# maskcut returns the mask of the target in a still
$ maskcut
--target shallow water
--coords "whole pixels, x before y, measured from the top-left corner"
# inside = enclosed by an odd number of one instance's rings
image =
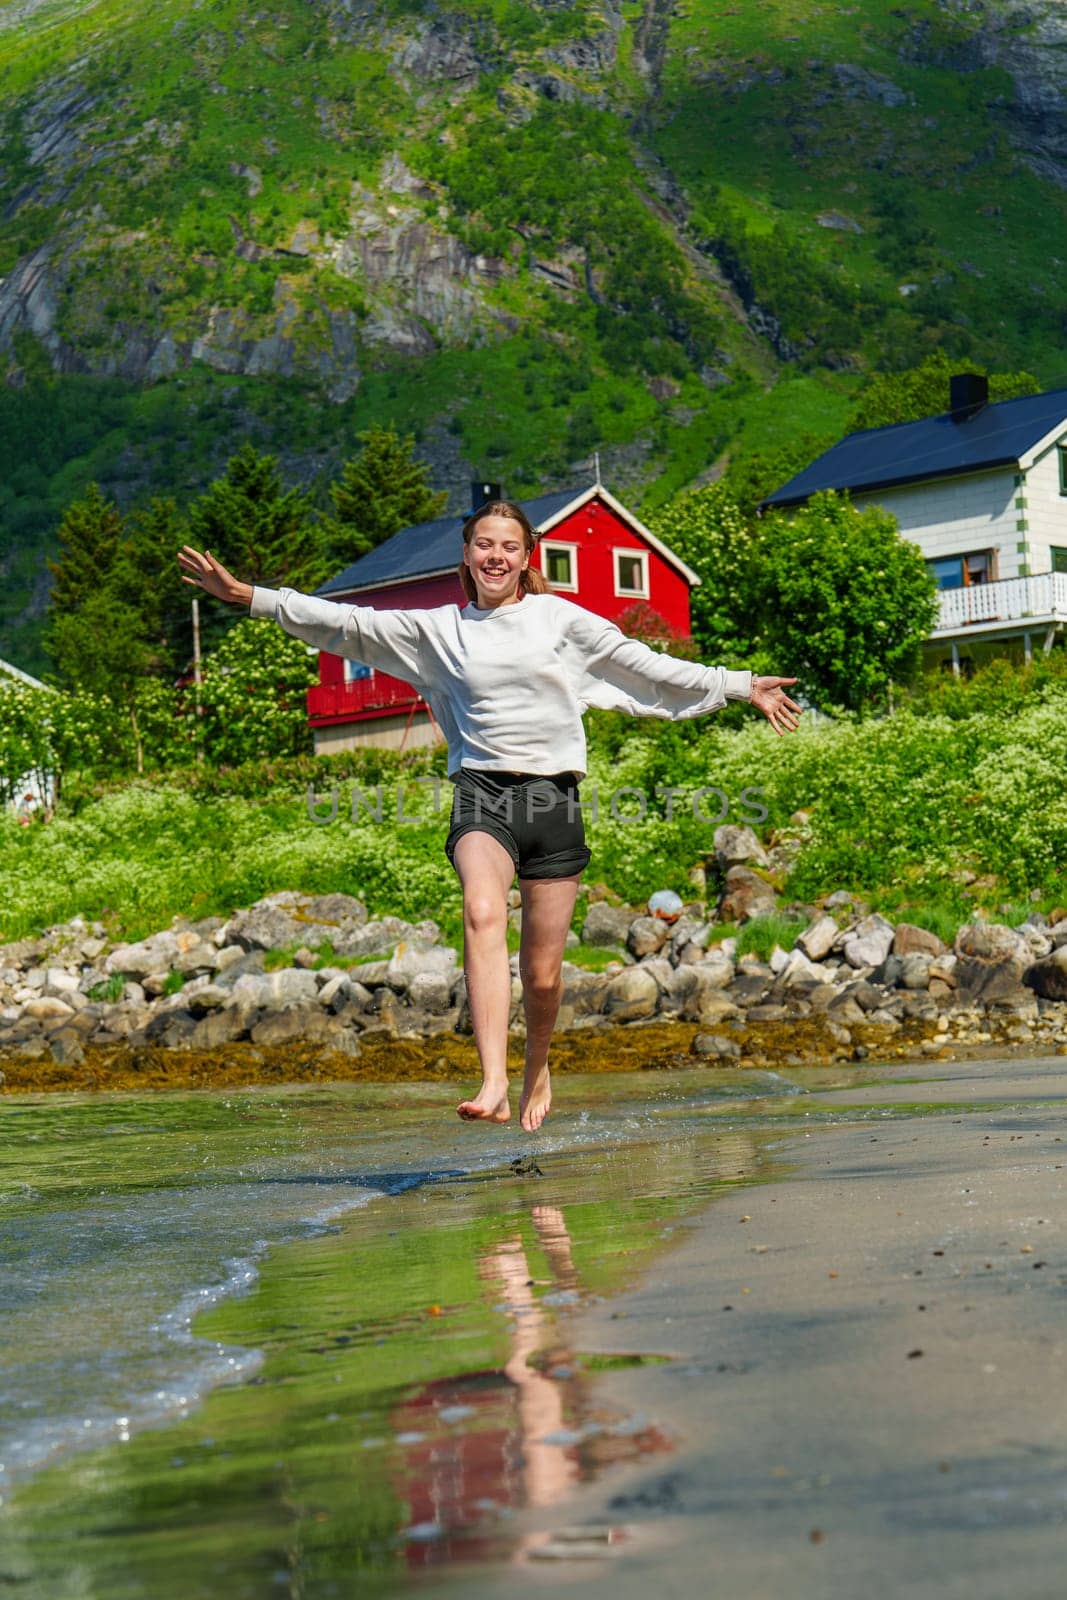
[[[555,1116],[539,1135],[458,1123],[453,1088],[412,1085],[0,1101],[0,1421],[5,1547],[0,1576],[25,1594],[146,1595],[283,1592],[297,1565],[300,1595],[345,1594],[353,1571],[386,1588],[412,1569],[506,1546],[508,1513],[632,1453],[670,1448],[645,1419],[598,1416],[582,1360],[560,1330],[568,1307],[625,1282],[686,1214],[720,1189],[763,1172],[765,1144],[782,1118],[802,1113],[805,1093],[842,1075],[700,1072],[564,1079]]]

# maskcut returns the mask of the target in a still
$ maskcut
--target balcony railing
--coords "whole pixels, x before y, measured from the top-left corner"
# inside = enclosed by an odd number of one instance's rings
[[[940,613],[933,637],[956,633],[974,625],[1032,619],[1037,623],[1067,620],[1067,573],[1047,573],[1039,575],[941,591],[939,598]]]
[[[307,692],[307,705],[309,720],[312,725],[368,718],[386,714],[404,712],[422,704],[421,696],[412,686],[387,674],[375,671],[370,677],[342,683],[312,685]]]

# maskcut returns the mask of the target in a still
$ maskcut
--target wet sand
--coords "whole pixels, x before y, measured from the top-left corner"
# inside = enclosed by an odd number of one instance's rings
[[[1067,1507],[1067,1240],[1063,1204],[1067,1149],[1067,1062],[1054,1058],[887,1069],[880,1084],[812,1096],[812,1109],[840,1107],[841,1124],[784,1133],[779,1154],[794,1167],[789,1178],[726,1195],[683,1226],[678,1248],[657,1258],[638,1288],[573,1317],[569,1337],[583,1351],[660,1353],[674,1358],[665,1364],[601,1374],[602,1395],[674,1438],[674,1453],[614,1469],[547,1510],[522,1513],[522,1554],[508,1562],[456,1569],[427,1585],[435,1593],[473,1592],[481,1600],[536,1594],[629,1597],[745,1596],[745,1600],[855,1600],[858,1596],[916,1600],[1048,1600],[1062,1593]]]

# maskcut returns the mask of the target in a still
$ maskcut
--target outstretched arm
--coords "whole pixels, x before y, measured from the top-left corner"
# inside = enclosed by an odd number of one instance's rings
[[[247,605],[253,618],[275,620],[285,631],[324,652],[360,661],[420,687],[423,674],[421,659],[421,635],[417,612],[374,608],[330,601],[286,587],[275,589],[243,583],[233,577],[209,552],[201,553],[186,545],[178,557],[184,580],[225,601]]]

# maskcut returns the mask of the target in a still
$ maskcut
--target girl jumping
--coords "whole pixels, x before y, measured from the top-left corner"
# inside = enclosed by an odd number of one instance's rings
[[[289,633],[329,653],[357,660],[408,682],[424,697],[448,741],[448,774],[455,786],[446,852],[460,879],[463,895],[464,961],[470,1017],[483,1075],[479,1093],[456,1108],[461,1118],[505,1123],[511,1116],[506,1062],[511,978],[506,939],[508,893],[517,874],[521,900],[520,971],[526,1024],[525,1065],[519,1123],[529,1133],[539,1128],[550,1108],[549,1044],[562,996],[562,959],[582,872],[589,861],[579,791],[587,760],[582,711],[592,706],[676,720],[719,710],[729,699],[749,701],[780,734],[797,729],[800,707],[784,693],[796,680],[706,666],[665,655],[624,634],[615,624],[548,590],[543,575],[529,564],[537,536],[519,505],[495,500],[472,515],[462,529],[462,558],[458,572],[468,603],[423,610],[389,610],[327,601],[284,587],[276,590],[239,582],[210,554],[185,546],[178,556],[184,581],[279,624]]]

